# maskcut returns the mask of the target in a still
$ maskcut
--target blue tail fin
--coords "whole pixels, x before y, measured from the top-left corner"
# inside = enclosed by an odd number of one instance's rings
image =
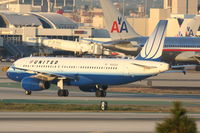
[[[135,59],[138,60],[145,60],[156,61],[160,61],[160,57],[162,56],[163,46],[164,48],[165,33],[168,21],[166,20],[161,20],[158,24],[156,28],[155,28],[153,33],[151,35],[147,41],[139,54]]]

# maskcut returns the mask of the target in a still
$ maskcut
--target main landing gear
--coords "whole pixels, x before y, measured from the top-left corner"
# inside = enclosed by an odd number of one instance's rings
[[[69,91],[64,89],[63,79],[61,79],[57,82],[57,86],[59,87],[58,93],[57,93],[59,97],[67,97],[69,95]]]
[[[59,97],[63,97],[61,96],[67,97],[69,95],[69,91],[67,90],[60,90],[62,89],[58,90],[58,93],[57,93]]]
[[[96,88],[97,88],[96,93],[95,92],[96,97],[106,97],[106,93],[107,95],[106,91],[108,87],[108,86],[103,85],[101,86],[97,85]]]
[[[32,92],[30,91],[25,91],[26,96],[27,95],[31,95]]]

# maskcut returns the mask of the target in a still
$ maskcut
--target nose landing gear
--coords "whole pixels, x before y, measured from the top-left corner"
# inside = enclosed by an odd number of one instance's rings
[[[57,83],[58,88],[59,87],[58,93],[57,93],[59,97],[67,97],[69,95],[69,91],[66,89],[64,89],[63,79],[60,79]]]

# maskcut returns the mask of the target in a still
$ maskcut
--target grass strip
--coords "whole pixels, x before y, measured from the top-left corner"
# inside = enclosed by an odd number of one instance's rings
[[[100,105],[98,104],[83,105],[75,104],[35,104],[17,103],[6,103],[0,102],[0,111],[11,112],[68,112],[75,111],[82,112],[86,111],[93,112],[99,112],[100,110]],[[164,112],[169,112],[171,106],[147,106],[129,105],[108,105],[108,109],[107,112]],[[189,112],[200,113],[200,109],[197,107],[187,107],[189,106],[185,107]]]
[[[87,105],[98,104],[103,100],[74,100],[62,99],[64,100],[58,99],[25,99],[1,99],[0,102],[7,103],[25,104],[70,104]],[[172,101],[145,101],[147,100],[141,101],[136,101],[132,100],[128,101],[114,100],[105,100],[107,101],[109,105],[126,105],[143,106],[170,106],[172,103]],[[186,106],[200,106],[200,102],[195,102],[195,101],[193,102],[183,102],[183,105]]]

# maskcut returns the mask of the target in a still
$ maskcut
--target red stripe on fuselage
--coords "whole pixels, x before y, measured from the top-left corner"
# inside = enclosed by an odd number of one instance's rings
[[[175,51],[173,52],[178,51],[187,51],[200,52],[200,49],[163,49],[163,51]]]

